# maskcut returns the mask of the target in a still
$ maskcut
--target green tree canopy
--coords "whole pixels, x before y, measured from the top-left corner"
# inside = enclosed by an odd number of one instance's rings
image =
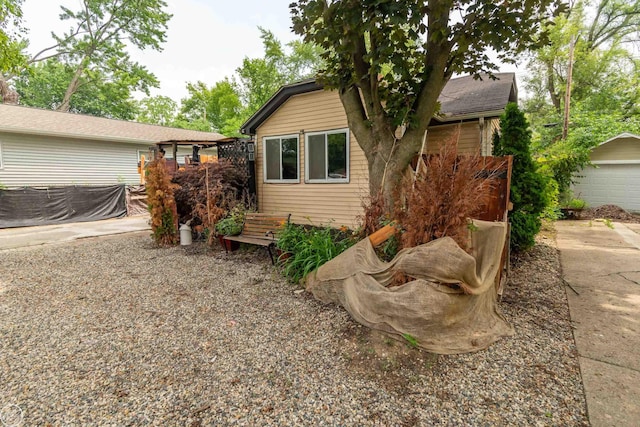
[[[22,39],[22,34],[23,30],[21,26],[22,22],[22,0],[0,0],[0,77],[6,73],[15,73],[26,65],[26,58],[22,51],[25,47],[25,43]]]
[[[260,58],[244,58],[243,65],[236,70],[239,82],[238,89],[247,113],[247,117],[256,111],[283,85],[313,77],[323,64],[322,57],[322,49],[314,44],[295,40],[287,44],[285,48],[272,32],[259,27],[265,52],[264,56]]]
[[[209,87],[204,83],[200,81],[194,84],[188,82],[187,89],[190,95],[182,100],[181,112],[179,118],[189,121],[194,121],[201,120],[210,124],[210,129],[228,136],[234,136],[238,134],[239,124],[237,121],[243,109],[236,86],[229,79],[225,79],[216,83],[213,87]]]
[[[594,2],[577,1],[569,11],[557,15],[552,24],[548,26],[549,44],[534,53],[529,62],[530,73],[525,83],[530,97],[524,104],[532,123],[533,131],[533,150],[544,172],[556,180],[561,197],[568,197],[573,177],[589,163],[589,153],[595,146],[622,132],[637,132],[640,95],[638,87],[640,63],[628,49],[630,41],[636,38],[640,30],[640,0],[599,0]],[[574,54],[570,103],[571,107],[567,138],[562,140],[562,126],[570,56],[569,51],[573,42]]]
[[[138,107],[131,95],[132,88],[135,88],[135,77],[125,73],[120,73],[110,76],[97,69],[85,72],[78,80],[76,89],[70,102],[68,111],[103,117],[131,120],[136,116]],[[26,72],[20,75],[14,82],[16,89],[20,96],[20,103],[27,106],[49,109],[58,109],[63,102],[70,81],[73,77],[75,72],[73,65],[61,62],[56,58],[51,58],[45,61],[35,64]]]
[[[239,131],[241,124],[259,108],[283,85],[311,77],[321,68],[321,49],[313,45],[296,40],[284,45],[271,32],[259,27],[264,48],[264,56],[257,58],[244,58],[242,66],[236,69],[236,73],[233,77],[222,80],[209,87],[205,82],[187,83],[187,89],[190,95],[182,100],[180,113],[175,123],[182,127],[197,123],[199,130],[209,124],[208,130],[212,130],[228,136],[240,136]]]
[[[55,45],[43,49],[28,59],[27,65],[54,59],[72,69],[72,74],[68,74],[66,86],[61,101],[57,101],[58,94],[48,94],[49,105],[56,105],[56,109],[63,111],[71,111],[85,108],[74,107],[74,95],[89,82],[112,89],[117,89],[120,94],[138,90],[148,93],[149,88],[159,86],[158,80],[146,68],[132,60],[126,49],[131,46],[140,49],[148,49],[161,50],[170,15],[163,10],[168,6],[164,0],[81,0],[79,10],[74,11],[61,5],[60,20],[70,22],[70,30],[61,34],[53,34]],[[0,77],[6,82],[18,73],[5,73]],[[31,74],[35,75],[50,66],[35,67]],[[32,105],[36,102],[26,100],[25,104]],[[103,106],[101,110],[109,110],[109,106]],[[0,0],[4,2],[14,2],[17,0]]]
[[[164,126],[171,126],[175,119],[177,111],[177,102],[166,96],[159,95],[157,96],[144,98],[138,102],[138,110],[135,119],[137,122],[161,125]]]
[[[554,0],[493,2],[465,0],[454,2],[375,0],[343,0],[328,2],[324,0],[299,0],[291,5],[293,29],[306,40],[323,48],[326,67],[320,74],[320,80],[331,88],[337,89],[346,112],[349,124],[366,156],[369,168],[369,190],[373,197],[382,191],[390,209],[402,173],[421,147],[421,142],[430,120],[438,108],[438,96],[453,73],[468,73],[479,76],[482,71],[497,71],[497,63],[487,53],[492,50],[500,62],[513,63],[517,54],[540,43],[539,35],[543,25],[562,3]],[[397,125],[408,125],[402,138],[395,139]]]

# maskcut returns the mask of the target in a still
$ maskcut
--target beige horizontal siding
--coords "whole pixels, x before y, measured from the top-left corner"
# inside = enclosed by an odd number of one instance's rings
[[[347,118],[337,92],[331,91],[317,91],[291,97],[257,129],[256,142],[256,165],[258,200],[260,212],[284,212],[292,214],[292,221],[296,223],[331,224],[337,227],[343,225],[353,227],[357,226],[362,212],[363,199],[368,195],[368,170],[366,158],[354,135],[350,132],[350,183],[308,184],[304,182],[304,134],[311,132],[348,128]],[[299,183],[264,183],[263,146],[263,137],[298,134],[300,158]],[[480,130],[477,122],[460,124],[459,147],[461,152],[480,152]],[[437,152],[439,143],[448,134],[457,129],[458,124],[430,128],[428,135],[428,152]]]
[[[467,122],[458,124],[450,124],[430,127],[428,132],[426,152],[429,154],[437,154],[442,144],[451,138],[454,138],[459,130],[457,137],[458,143],[458,151],[461,153],[480,153],[480,130],[478,122]]]
[[[284,212],[291,213],[293,222],[306,224],[310,222],[317,225],[330,223],[334,226],[346,225],[352,227],[356,226],[356,217],[362,213],[362,196],[368,194],[368,176],[366,159],[352,132],[349,137],[350,178],[349,183],[319,184],[304,184],[304,167],[305,157],[304,148],[304,133],[348,128],[347,119],[337,93],[333,92],[318,91],[292,97],[258,128],[256,138],[257,147],[256,166],[259,208],[260,212]],[[299,173],[301,183],[295,184],[264,183],[263,154],[263,137],[297,134],[299,138],[300,166]]]
[[[594,161],[619,160],[640,160],[640,141],[634,138],[622,138],[609,142],[594,149],[591,154],[591,160]]]

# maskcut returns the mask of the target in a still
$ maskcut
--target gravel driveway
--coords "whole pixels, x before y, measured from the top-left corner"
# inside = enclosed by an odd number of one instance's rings
[[[584,398],[564,289],[560,281],[557,252],[552,239],[541,240],[534,250],[516,263],[501,307],[516,329],[516,334],[479,353],[438,357],[357,325],[340,307],[322,305],[284,281],[271,266],[264,252],[230,254],[201,247],[159,249],[152,246],[147,232],[81,241],[67,244],[0,252],[0,408],[13,404],[22,408],[25,426],[150,425],[166,426],[255,425],[587,425]]]

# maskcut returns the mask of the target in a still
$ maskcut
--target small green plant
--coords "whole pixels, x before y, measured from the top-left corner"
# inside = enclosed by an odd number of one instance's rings
[[[606,226],[611,229],[614,229],[614,226],[613,222],[609,219],[604,219],[603,221]]]
[[[217,222],[215,226],[215,230],[218,235],[228,236],[237,235],[241,233],[243,225],[237,222],[237,219],[232,216],[229,216]]]
[[[573,209],[584,209],[587,205],[585,201],[581,199],[577,198],[572,198],[567,205],[568,208]]]
[[[282,252],[289,254],[288,257],[281,256],[279,260],[284,275],[293,283],[298,283],[310,273],[354,244],[355,242],[351,234],[344,227],[340,230],[334,229],[328,225],[323,227],[304,226],[296,224],[286,224],[280,235],[277,245]]]
[[[397,235],[393,235],[380,247],[379,252],[381,252],[380,256],[383,260],[387,261],[391,261],[397,254],[399,250],[400,243],[399,239]]]
[[[407,333],[401,335],[407,341],[408,345],[414,348],[417,348],[418,346],[418,342],[416,338],[411,335]]]

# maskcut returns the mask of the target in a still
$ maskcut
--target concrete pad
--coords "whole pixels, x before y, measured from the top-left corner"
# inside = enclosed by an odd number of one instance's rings
[[[138,216],[89,222],[73,223],[56,225],[14,228],[8,229],[0,229],[0,250],[13,249],[24,247],[72,241],[76,239],[109,235],[150,230],[149,217],[146,215],[142,216]]]
[[[635,233],[625,225],[615,224],[613,230],[603,223],[587,221],[558,221],[556,227],[563,276],[579,294],[567,289],[567,294],[576,343],[579,355],[590,421],[595,426],[640,426],[640,356],[640,272],[640,249],[635,244]]]
[[[637,234],[639,234],[640,236],[640,224],[630,223],[626,223],[625,226]]]
[[[632,245],[638,249],[640,249],[640,233],[640,229],[634,231],[633,227],[629,227],[625,224],[621,223],[614,223],[614,228],[618,233],[618,234],[624,238],[626,242]]]
[[[580,362],[588,409],[589,421],[593,427],[637,427],[640,423],[640,406],[634,396],[640,396],[640,372],[586,358],[580,357]]]
[[[620,366],[625,366],[640,372],[640,357],[638,353],[640,349],[640,286],[632,286],[617,278],[593,278],[593,287],[588,283],[584,286],[572,284],[580,294],[578,295],[569,290],[567,293],[576,344],[580,355],[586,357]]]

